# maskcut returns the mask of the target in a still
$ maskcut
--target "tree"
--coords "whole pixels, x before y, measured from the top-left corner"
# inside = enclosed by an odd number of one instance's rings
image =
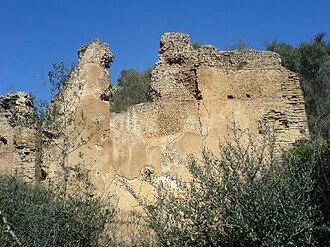
[[[113,86],[112,87],[111,111],[118,113],[126,111],[129,107],[136,104],[143,103],[150,101],[149,93],[151,88],[150,83],[151,77],[151,73],[152,69],[149,69],[143,72],[139,72],[134,70],[123,70],[118,80],[117,85]]]
[[[302,44],[298,49],[301,55],[301,64],[299,72],[300,72],[302,85],[305,95],[307,111],[309,117],[310,129],[314,135],[322,136],[324,138],[329,139],[330,137],[329,133],[330,113],[329,109],[330,101],[329,95],[330,81],[327,71],[329,66],[330,54],[330,44],[324,40],[324,34],[322,33],[315,36],[311,42]]]
[[[35,114],[37,114],[33,117],[37,129],[36,134],[36,180],[39,182],[45,179],[47,174],[42,168],[43,158],[43,148],[45,143],[45,139],[48,139],[48,143],[50,141],[49,136],[52,132],[58,132],[61,126],[54,123],[55,118],[59,115],[63,115],[63,111],[62,114],[57,107],[51,110],[47,109],[50,104],[45,100],[39,100],[35,106]],[[52,65],[53,69],[48,72],[47,81],[43,77],[41,82],[48,91],[51,97],[56,97],[65,86],[70,76],[70,74],[74,68],[73,64],[66,66],[63,61],[59,63],[55,63]],[[31,118],[31,116],[27,116],[26,119]]]
[[[38,175],[40,180],[45,180],[47,175],[42,166],[44,162],[43,148],[51,149],[51,154],[46,157],[48,162],[53,162],[57,168],[56,176],[48,179],[48,186],[43,187],[39,185],[23,183],[18,177],[0,179],[0,183],[3,189],[0,193],[0,216],[4,219],[1,224],[8,230],[0,232],[0,242],[8,246],[15,246],[15,244],[26,246],[97,246],[101,239],[108,245],[112,245],[111,234],[104,235],[105,227],[113,218],[115,213],[111,204],[102,200],[94,194],[94,188],[88,176],[88,170],[84,168],[83,163],[71,163],[69,156],[87,143],[99,129],[99,125],[97,121],[90,124],[85,116],[83,111],[78,108],[82,87],[80,80],[72,80],[79,72],[73,66],[67,67],[63,63],[53,64],[53,69],[48,74],[48,80],[43,81],[54,98],[49,104],[45,101],[40,101],[33,113],[18,117],[14,120],[27,124],[34,124],[37,128],[37,143],[36,141]],[[85,129],[90,134],[84,135]],[[79,152],[79,159],[84,155]],[[70,191],[67,190],[70,184]]]
[[[80,72],[72,66],[67,66],[62,62],[53,65],[53,69],[48,74],[48,79],[41,81],[53,97],[50,103],[44,100],[39,101],[35,107],[35,111],[24,114],[16,114],[13,121],[25,125],[34,125],[36,129],[36,177],[38,182],[46,179],[48,175],[43,166],[50,163],[57,164],[55,177],[48,178],[49,185],[56,189],[60,196],[66,197],[69,180],[71,179],[77,190],[84,193],[92,193],[93,186],[88,177],[88,170],[84,168],[82,163],[76,163],[74,164],[69,161],[69,156],[83,146],[87,144],[100,128],[100,123],[96,120],[91,123],[85,116],[83,111],[78,108],[83,84],[78,80],[72,80],[68,83],[71,77]],[[43,154],[45,146],[52,154],[47,156]],[[79,153],[80,160],[82,160],[83,154]],[[89,130],[86,136],[85,130]],[[43,160],[46,156],[47,160]]]
[[[292,71],[297,72],[299,71],[300,63],[300,55],[299,51],[295,48],[287,44],[283,43],[278,43],[277,41],[273,41],[267,45],[267,50],[275,52],[279,54],[280,54],[282,61],[282,65],[288,69]]]
[[[329,55],[327,46],[324,40],[323,41],[323,36],[319,37],[318,34],[313,40],[312,42],[308,43],[304,43],[300,45],[299,49],[298,49],[301,55],[300,60],[301,60],[301,64],[299,72],[306,80],[310,80],[312,81],[316,79],[317,73],[321,66],[326,60]]]
[[[330,139],[330,128],[329,130],[330,122],[330,56],[320,67],[317,74],[315,82],[313,84],[315,95],[312,100],[314,107],[314,115],[315,115],[312,127],[312,132],[327,139]]]

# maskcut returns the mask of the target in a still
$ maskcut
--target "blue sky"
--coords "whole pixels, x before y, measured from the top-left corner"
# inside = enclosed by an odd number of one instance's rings
[[[157,60],[160,36],[165,32],[171,31],[189,33],[192,41],[213,45],[221,50],[227,49],[242,37],[250,48],[265,50],[265,43],[270,40],[275,39],[294,45],[310,40],[316,33],[325,32],[329,35],[325,37],[330,40],[330,0],[324,0],[221,0],[79,0],[0,0],[0,95],[10,91],[29,91],[38,98],[48,98],[47,92],[40,83],[41,75],[47,75],[53,63],[63,61],[69,64],[77,61],[77,51],[80,46],[97,38],[109,44],[115,56],[114,63],[110,69],[113,83],[117,80],[121,70],[130,68],[143,70],[153,66]]]

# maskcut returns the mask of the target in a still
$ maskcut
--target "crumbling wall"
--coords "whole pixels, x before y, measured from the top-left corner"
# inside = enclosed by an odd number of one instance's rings
[[[167,175],[188,178],[186,158],[188,154],[200,155],[203,147],[207,147],[217,153],[219,141],[230,140],[233,134],[230,128],[234,125],[242,133],[248,129],[251,134],[262,137],[269,129],[275,134],[276,147],[278,150],[291,146],[297,141],[309,138],[303,95],[297,75],[282,67],[279,55],[275,53],[250,50],[221,51],[211,46],[192,47],[188,35],[179,33],[167,33],[162,36],[159,51],[159,59],[152,73],[151,85],[152,102],[133,106],[126,112],[118,114],[110,113],[109,96],[110,77],[107,70],[113,61],[113,56],[108,46],[96,40],[80,49],[78,66],[73,70],[65,87],[53,100],[48,110],[57,109],[67,109],[75,115],[71,123],[61,128],[70,140],[70,147],[67,164],[88,170],[89,175],[99,194],[118,193],[118,207],[130,209],[136,202],[122,186],[124,181],[144,195],[152,194],[152,188],[147,181],[167,179]],[[3,154],[2,158],[8,166],[3,166],[3,171],[12,172],[21,159],[26,163],[33,156],[32,145],[26,143],[21,132],[9,123],[6,116],[1,112],[0,123],[3,127],[0,136],[0,147]],[[43,163],[42,168],[48,180],[56,179],[56,175],[62,168],[58,166],[61,155],[61,135],[45,128],[44,137]],[[20,132],[20,138],[15,137]]]
[[[47,110],[49,112],[55,111],[55,116],[53,122],[50,126],[44,126],[45,131],[43,163],[42,169],[47,176],[45,176],[46,181],[55,181],[60,183],[64,176],[71,177],[79,177],[77,167],[82,174],[88,175],[88,180],[100,191],[105,192],[104,182],[110,180],[109,175],[111,168],[109,164],[109,140],[108,136],[109,130],[110,113],[109,108],[109,96],[110,77],[107,70],[110,66],[113,60],[113,55],[110,50],[108,45],[95,40],[81,48],[78,53],[79,60],[78,66],[74,68],[70,75],[69,79],[62,90],[56,95]],[[74,178],[68,186],[73,186],[77,182]]]
[[[203,46],[195,49],[190,42],[188,35],[179,33],[167,33],[162,36],[159,51],[159,59],[153,72],[151,81],[153,102],[134,106],[124,113],[111,115],[110,124],[110,164],[115,167],[116,174],[126,179],[126,183],[130,183],[143,194],[148,194],[143,190],[148,188],[142,181],[166,178],[167,175],[174,176],[189,177],[186,167],[186,158],[188,154],[193,154],[199,157],[204,146],[218,154],[219,141],[225,141],[233,138],[233,128],[242,133],[248,130],[251,134],[261,138],[268,131],[274,133],[277,151],[291,146],[296,142],[303,139],[309,139],[309,134],[302,90],[297,76],[283,67],[279,55],[269,51],[239,50],[222,52],[211,46]],[[135,203],[126,199],[122,206]]]
[[[210,121],[206,128],[213,133],[209,132],[209,136],[213,136],[217,132],[220,140],[225,138],[229,133],[224,129],[231,121],[235,121],[242,129],[248,129],[255,135],[261,134],[262,136],[268,130],[274,132],[278,150],[289,147],[297,141],[303,139],[308,139],[309,135],[303,95],[298,78],[294,73],[289,71],[281,66],[279,55],[271,52],[264,52],[249,50],[242,51],[224,52],[223,56],[228,57],[221,65],[211,66],[207,63],[203,62],[198,70],[199,86],[203,99],[201,102],[205,108],[204,113]]]
[[[10,93],[0,97],[0,174],[17,174],[27,181],[35,181],[35,161],[36,155],[35,136],[36,132],[32,117],[34,113],[33,101],[31,96],[26,93]]]

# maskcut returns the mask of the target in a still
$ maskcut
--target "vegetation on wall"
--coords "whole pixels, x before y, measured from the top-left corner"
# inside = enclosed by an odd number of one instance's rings
[[[197,50],[201,48],[202,46],[202,44],[198,42],[192,42],[192,48],[195,50]]]

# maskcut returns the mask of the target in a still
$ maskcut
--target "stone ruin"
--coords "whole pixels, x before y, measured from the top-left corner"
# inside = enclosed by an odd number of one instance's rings
[[[287,148],[299,141],[309,139],[309,135],[303,95],[298,76],[282,66],[280,56],[274,52],[249,50],[221,51],[211,46],[192,47],[188,35],[179,33],[166,33],[161,38],[158,61],[152,72],[151,85],[152,102],[132,106],[124,113],[112,113],[109,102],[110,88],[110,77],[107,70],[113,61],[113,55],[108,46],[96,40],[85,46],[79,52],[79,64],[71,74],[66,86],[52,102],[50,109],[56,105],[64,105],[59,99],[65,99],[75,116],[72,126],[67,126],[69,133],[89,140],[81,146],[76,139],[72,141],[72,151],[69,156],[69,163],[86,168],[97,192],[103,196],[115,193],[118,197],[117,203],[120,208],[129,209],[136,204],[133,198],[121,185],[123,180],[146,195],[152,193],[152,187],[148,185],[148,181],[173,176],[187,177],[186,158],[188,154],[200,155],[204,146],[217,153],[219,141],[230,140],[232,134],[229,126],[236,123],[240,131],[247,130],[257,136],[262,136],[267,128],[271,128],[275,135],[275,142],[278,149]],[[34,178],[36,150],[33,126],[19,126],[11,122],[14,112],[30,111],[33,107],[29,95],[22,93],[0,96],[0,148],[1,172],[9,174],[16,172],[31,180]],[[54,179],[59,169],[57,161],[60,150],[51,141],[45,141],[42,159],[41,170],[45,180]],[[83,111],[86,121],[80,129],[82,121],[77,117]],[[57,135],[48,135],[52,138],[56,141]]]
[[[33,100],[29,94],[21,92],[22,93],[10,93],[0,97],[0,173],[8,175],[13,174],[17,174],[29,181],[34,180],[36,176],[35,171],[36,149],[36,141],[35,137],[36,133],[35,128],[28,123],[20,121],[20,116],[34,113]]]

